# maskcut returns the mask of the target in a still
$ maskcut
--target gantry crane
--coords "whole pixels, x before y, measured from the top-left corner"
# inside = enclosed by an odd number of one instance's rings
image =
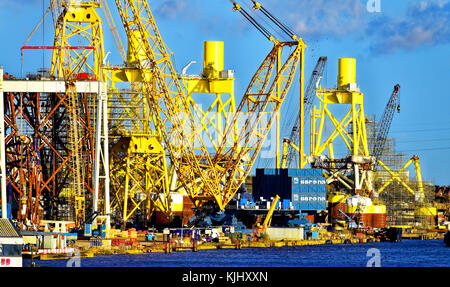
[[[180,181],[197,207],[212,200],[222,210],[232,198],[248,174],[277,113],[291,85],[295,71],[300,60],[302,76],[305,43],[291,32],[284,31],[291,40],[281,42],[267,32],[263,26],[248,18],[265,36],[273,42],[274,46],[257,71],[239,105],[229,127],[224,134],[226,138],[232,138],[236,124],[244,117],[244,125],[238,132],[237,138],[232,145],[224,141],[214,149],[208,148],[205,144],[195,121],[195,117],[170,59],[170,54],[159,32],[147,1],[133,0],[115,0],[118,10],[130,43],[131,50],[136,60],[136,66],[140,71],[151,70],[151,74],[145,75],[142,81],[142,88],[153,111],[157,130],[165,144]],[[275,17],[266,16],[277,25],[285,28]],[[250,15],[234,2],[234,8],[244,14]],[[292,51],[282,60],[281,53],[288,48]],[[262,7],[259,3],[255,3],[255,7]]]
[[[281,168],[287,168],[291,166],[291,164],[295,158],[296,153],[301,153],[298,147],[300,138],[300,130],[303,129],[304,118],[301,119],[300,111],[296,118],[296,120],[292,128],[289,138],[285,138],[283,142],[283,146],[282,161]],[[304,111],[310,111],[315,97],[315,91],[320,81],[323,76],[323,72],[327,61],[327,57],[320,57],[318,60],[316,65],[308,82],[305,94],[304,101]],[[299,162],[301,162],[301,158]]]

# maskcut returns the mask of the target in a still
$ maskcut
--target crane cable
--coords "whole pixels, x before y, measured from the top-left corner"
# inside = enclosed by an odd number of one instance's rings
[[[295,34],[285,25],[274,16],[266,9],[259,3],[253,0],[251,1],[255,4],[254,8],[255,10],[258,9],[262,11],[264,15],[270,19],[273,22],[284,32],[291,38],[294,38]]]
[[[272,36],[268,30],[260,24],[247,12],[238,4],[233,0],[230,0],[230,1],[234,6],[233,11],[238,11],[254,26],[268,39],[272,41]]]
[[[259,13],[253,12],[258,19],[260,19],[265,25],[266,29],[269,30],[273,31],[273,33],[271,34],[273,38],[277,38],[273,35],[276,34],[278,38],[279,39],[283,39],[284,42],[286,39],[285,35],[281,33],[280,33],[279,29],[278,29],[268,22],[266,18],[262,15]],[[247,8],[250,11],[254,11],[258,10],[260,6],[256,6],[256,4],[253,6],[249,5],[248,3],[244,2],[244,4]]]

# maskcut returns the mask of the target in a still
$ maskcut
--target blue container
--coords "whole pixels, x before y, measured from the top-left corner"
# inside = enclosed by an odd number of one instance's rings
[[[282,205],[282,209],[285,210],[289,209],[290,207],[290,202],[292,202],[288,199],[284,199]]]
[[[299,176],[316,177],[323,177],[322,170],[323,169],[288,169],[288,176]]]
[[[278,174],[277,169],[263,169],[263,174],[266,175],[276,175]]]
[[[92,236],[92,225],[90,224],[85,224],[85,228],[84,235],[87,236]]]
[[[318,240],[318,232],[311,232],[311,239],[314,240]]]
[[[326,192],[315,192],[299,190],[300,191],[293,192],[292,201],[293,199],[293,205],[294,209],[299,210],[313,210],[317,211],[326,209]]]
[[[106,224],[102,224],[101,227],[101,235],[102,237],[106,237]]]

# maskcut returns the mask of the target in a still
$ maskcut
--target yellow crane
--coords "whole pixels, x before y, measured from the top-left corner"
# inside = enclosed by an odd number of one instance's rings
[[[136,67],[141,71],[150,70],[151,73],[143,75],[142,88],[153,111],[157,131],[165,144],[179,180],[197,207],[208,201],[214,201],[222,210],[232,198],[248,174],[274,121],[284,99],[290,87],[299,61],[301,65],[300,73],[303,78],[303,62],[305,45],[301,39],[290,33],[290,41],[279,41],[269,34],[264,34],[275,44],[253,77],[238,107],[229,127],[234,127],[240,120],[244,119],[244,125],[239,131],[235,142],[231,145],[224,141],[215,149],[207,148],[195,120],[195,114],[191,108],[170,58],[171,54],[163,41],[152,14],[147,1],[135,0],[115,0],[116,4],[129,41],[132,53],[137,60]],[[233,138],[234,128],[228,128],[224,134],[226,138]],[[289,50],[289,54],[282,56],[282,51]]]
[[[288,160],[289,146],[291,146],[295,151],[300,152],[300,150],[298,146],[288,138],[284,138],[283,143],[282,155],[281,164],[281,168],[286,169],[284,168],[288,168]]]
[[[74,200],[75,222],[78,227],[85,220],[86,204],[86,191],[92,191],[87,175],[91,172],[90,168],[93,155],[86,156],[83,139],[92,137],[92,129],[86,124],[81,116],[81,112],[86,103],[82,103],[82,96],[76,90],[75,83],[78,79],[104,81],[104,75],[101,67],[104,56],[102,22],[95,9],[101,6],[98,2],[71,2],[52,1],[51,6],[54,13],[59,13],[55,27],[54,46],[50,47],[53,51],[50,73],[53,77],[63,79],[66,83],[66,96],[64,101],[68,111],[68,119],[66,144],[68,152],[63,170],[72,176],[70,190],[71,196]]]
[[[108,25],[113,36],[115,43],[123,61],[124,62],[126,62],[126,52],[122,41],[117,30],[115,23],[108,5],[107,0],[101,0],[101,6],[105,15]]]
[[[258,223],[256,229],[257,229],[257,233],[262,233],[266,231],[269,226],[270,228],[273,213],[280,198],[277,194],[271,204],[271,205],[263,223],[262,226]]]
[[[157,132],[152,130],[153,118],[146,99],[141,90],[140,85],[142,75],[148,73],[148,70],[139,72],[135,66],[135,59],[129,48],[127,53],[119,35],[107,1],[101,0],[101,5],[118,50],[125,65],[121,66],[104,65],[103,70],[108,73],[109,85],[109,102],[108,106],[109,114],[108,119],[110,126],[109,136],[114,143],[111,145],[110,158],[111,206],[113,212],[123,225],[131,218],[136,217],[138,210],[148,222],[155,211],[161,212],[169,222],[172,217],[171,199],[169,187],[170,172],[168,167],[166,153]],[[130,90],[125,90],[116,88],[116,83],[130,83]]]

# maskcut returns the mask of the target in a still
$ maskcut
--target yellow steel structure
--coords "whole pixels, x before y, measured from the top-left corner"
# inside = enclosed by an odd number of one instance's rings
[[[216,79],[220,78],[220,74],[224,69],[224,43],[220,41],[205,41],[204,44],[203,72],[204,76],[209,79]]]
[[[392,176],[383,186],[378,189],[378,193],[382,193],[386,188],[388,186],[395,180],[402,184],[411,195],[413,195],[418,202],[422,202],[424,198],[424,193],[423,182],[420,168],[419,157],[415,155],[397,172],[395,172],[388,168],[384,163],[379,160],[377,162]],[[416,174],[418,187],[418,191],[415,191],[405,183],[402,179],[400,175],[407,167],[411,165],[411,163],[414,163]]]
[[[189,103],[197,122],[199,122],[200,128],[199,132],[208,136],[208,140],[215,149],[221,144],[226,130],[231,121],[232,116],[236,113],[236,106],[234,92],[234,79],[233,75],[222,75],[224,68],[224,43],[220,41],[204,41],[203,73],[201,77],[197,76],[187,75],[183,72],[181,79],[186,90]],[[197,104],[193,96],[195,94],[215,94],[211,104],[205,108],[201,105]],[[237,127],[233,126],[235,132],[232,138],[228,138],[226,144],[231,145],[236,141],[237,131]]]
[[[85,1],[76,2],[74,1],[62,2],[63,12],[58,18],[56,25],[54,46],[51,69],[51,75],[60,78],[64,78],[64,69],[71,71],[77,69],[79,73],[90,73],[99,79],[102,72],[101,67],[102,61],[104,57],[102,22],[95,9],[100,7],[99,2]]]
[[[339,59],[338,89],[334,90],[328,89],[320,89],[316,91],[322,105],[320,113],[320,120],[319,127],[311,145],[311,155],[319,155],[323,153],[330,143],[331,143],[340,135],[353,155],[358,155],[369,156],[365,124],[365,119],[363,103],[363,94],[356,87],[355,82],[349,82],[349,80],[354,80],[354,59]],[[333,104],[340,105],[350,105],[350,109],[341,120],[336,119],[333,115],[328,106]],[[325,122],[327,115],[335,127],[332,133],[325,140],[323,131]],[[352,136],[345,130],[352,123]],[[315,135],[316,128],[312,127]],[[350,87],[353,83],[355,88]]]
[[[135,32],[128,37],[128,47],[125,61],[127,65],[123,67],[106,66],[104,70],[108,74],[109,84],[109,117],[111,126],[110,137],[116,142],[111,150],[110,173],[112,193],[114,197],[111,203],[111,208],[116,215],[121,214],[118,219],[125,225],[128,219],[134,215],[139,210],[149,220],[154,211],[161,211],[169,220],[172,216],[171,203],[171,196],[169,184],[169,172],[166,153],[161,143],[161,137],[155,130],[153,111],[148,103],[147,97],[140,88],[140,83],[144,78],[151,79],[151,71],[147,68],[139,70],[136,66],[139,61],[145,61],[145,54],[134,55],[129,47],[141,45],[140,35]],[[117,84],[126,82],[131,84],[131,89],[123,91],[117,88]],[[115,24],[110,19],[110,27]]]
[[[342,177],[344,173],[349,171],[349,168],[344,168],[339,171],[334,170],[337,164],[346,162],[351,163],[355,178],[353,190],[357,193],[364,192],[369,195],[373,192],[372,179],[372,172],[374,160],[369,154],[365,123],[365,118],[363,102],[363,94],[356,85],[356,60],[351,58],[339,58],[337,85],[337,89],[325,89],[321,88],[316,90],[316,94],[320,101],[321,105],[319,109],[314,106],[311,113],[310,154],[306,162],[302,160],[302,167],[308,162],[312,164],[316,163],[320,163],[324,160],[328,162],[326,170],[333,170],[330,175],[337,180]],[[350,152],[350,157],[345,160],[341,160],[335,159],[333,143],[339,136],[343,141]],[[330,108],[337,105],[348,105],[349,109],[343,118],[337,119]],[[326,137],[323,129],[328,119],[334,126],[333,131]],[[328,150],[328,158],[324,157],[325,150]],[[351,131],[348,130],[349,126]]]
[[[378,160],[379,165],[385,169],[391,176],[391,177],[383,186],[378,189],[378,193],[382,193],[389,185],[395,181],[400,182],[404,188],[414,197],[415,203],[415,208],[414,212],[416,217],[418,217],[420,222],[423,227],[435,225],[425,218],[428,216],[437,217],[437,208],[433,204],[429,202],[425,196],[422,176],[420,166],[419,157],[415,154],[397,173],[391,170],[382,162]],[[406,168],[412,164],[413,162],[416,175],[417,183],[417,190],[415,190],[408,185],[402,178],[400,175]]]
[[[110,164],[112,193],[114,194],[111,210],[119,209],[121,212],[121,220],[125,226],[127,221],[138,209],[145,215],[148,222],[154,210],[162,211],[170,218],[170,197],[168,192],[168,179],[165,153],[163,148],[157,138],[149,135],[150,136],[133,136],[120,138],[114,145],[111,150],[111,159]]]
[[[293,148],[298,152],[300,152],[300,151],[299,147],[288,138],[284,138],[283,143],[282,155],[280,167],[283,169],[287,168],[287,162],[289,149],[289,145]]]
[[[101,67],[104,54],[102,27],[102,22],[95,9],[100,7],[98,2],[86,1],[77,2],[71,1],[59,3],[62,12],[56,22],[54,43],[50,75],[56,78],[63,78],[66,82],[66,95],[68,104],[70,124],[67,133],[67,142],[70,149],[70,154],[69,159],[74,176],[72,189],[75,206],[75,222],[77,226],[84,222],[85,216],[85,190],[81,179],[85,177],[84,157],[81,153],[80,140],[83,136],[80,130],[80,123],[77,116],[80,105],[78,101],[78,94],[75,87],[74,82],[78,79],[80,74],[84,73],[86,78],[93,80],[103,80],[104,78]],[[59,11],[59,9],[54,8],[54,11]]]
[[[109,106],[109,117],[111,124],[110,137],[116,141],[111,150],[110,165],[111,191],[114,198],[111,202],[111,210],[120,213],[120,221],[125,225],[127,220],[138,210],[145,214],[148,221],[154,211],[161,211],[168,219],[173,215],[170,206],[169,174],[166,153],[161,144],[160,136],[152,128],[153,117],[146,98],[139,88],[139,83],[142,79],[140,72],[132,66],[133,60],[128,56],[128,63],[132,67],[106,67],[105,71],[110,75]],[[116,84],[121,82],[131,82],[131,90],[121,91],[116,88]]]
[[[255,74],[224,135],[227,140],[235,133],[233,127],[243,118],[244,124],[238,133],[237,140],[230,146],[223,141],[217,148],[208,148],[205,143],[188,98],[185,93],[170,59],[171,55],[163,41],[147,2],[139,0],[115,0],[128,38],[134,37],[135,33],[139,35],[140,45],[131,42],[131,50],[137,61],[136,66],[141,72],[149,68],[151,72],[151,78],[144,74],[142,81],[142,90],[152,108],[155,119],[156,129],[161,136],[169,153],[171,161],[175,168],[179,180],[197,207],[208,201],[214,201],[221,210],[232,198],[248,174],[277,113],[290,87],[299,61],[304,58],[303,51],[305,47],[301,39],[294,37],[292,41],[282,42],[274,40],[274,46]],[[282,50],[290,50],[290,53],[281,59]],[[139,60],[141,55],[145,55],[145,60]],[[278,69],[273,71],[278,62]]]

